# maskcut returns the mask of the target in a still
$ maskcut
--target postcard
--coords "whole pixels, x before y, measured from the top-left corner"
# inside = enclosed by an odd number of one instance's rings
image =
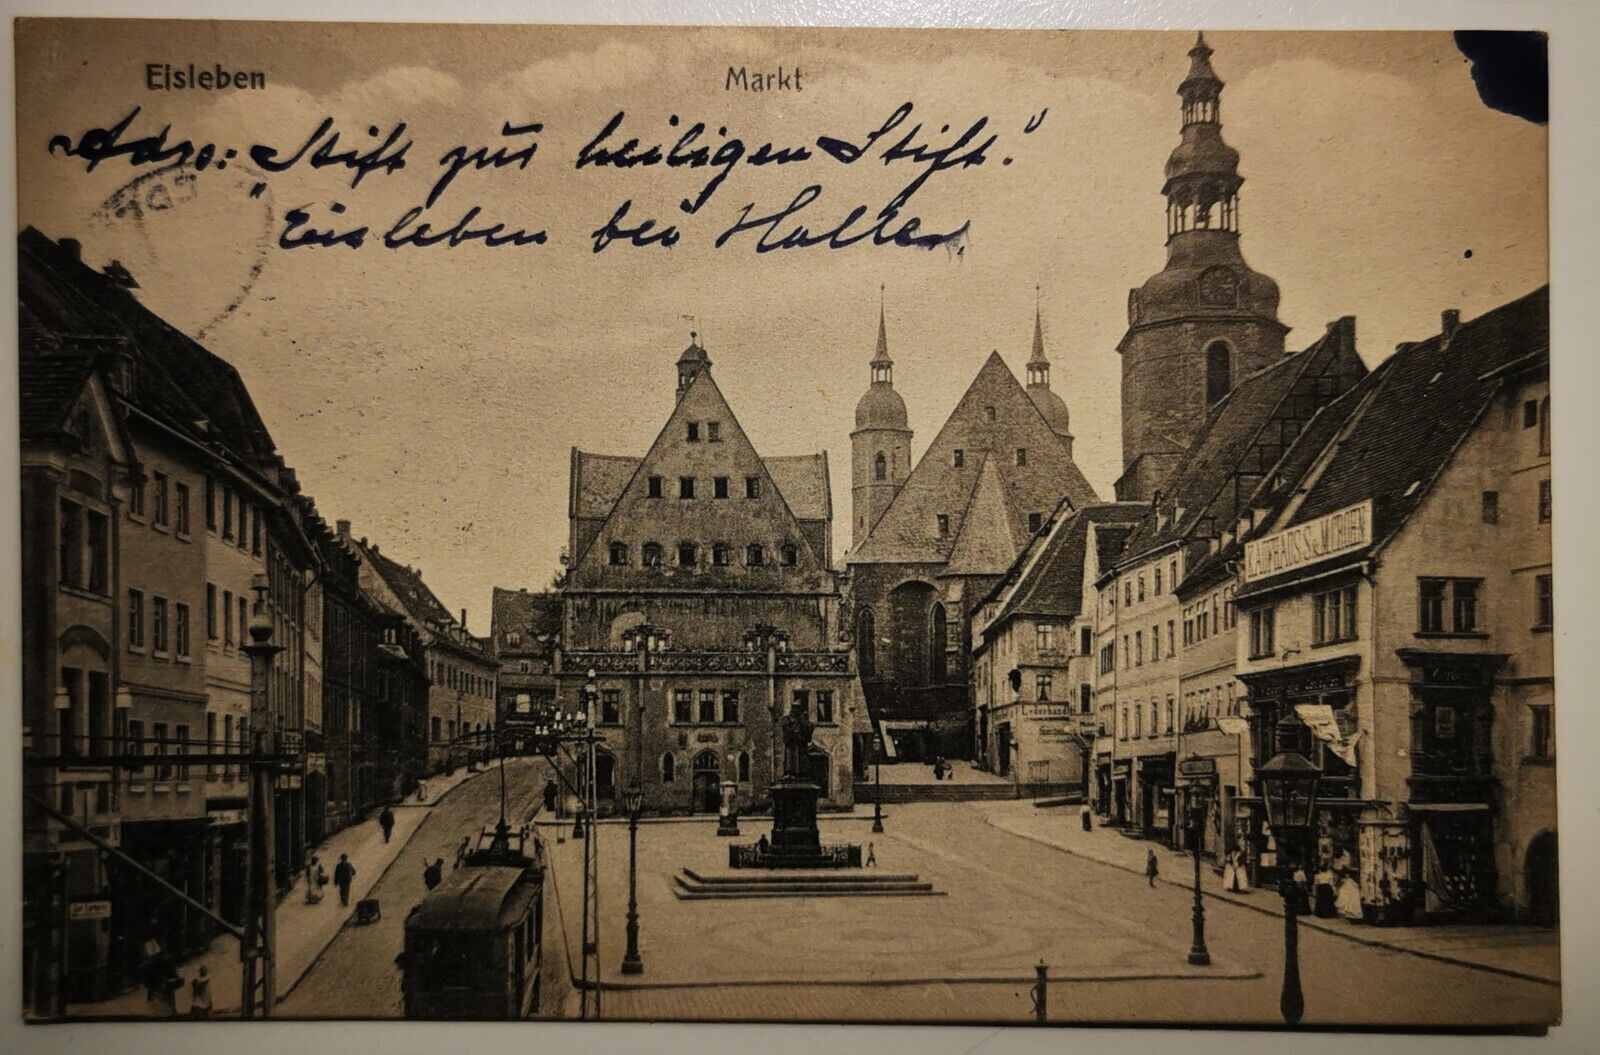
[[[23,1015],[29,1022],[334,1018],[1199,1026],[1531,1032],[1561,1021],[1551,465],[1546,36],[1531,32],[1089,31],[688,28],[36,19],[16,23],[22,716]]]

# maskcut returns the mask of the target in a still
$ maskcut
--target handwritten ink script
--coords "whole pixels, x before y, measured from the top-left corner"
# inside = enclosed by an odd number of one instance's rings
[[[860,245],[962,251],[973,223],[969,217],[928,217],[919,212],[915,199],[930,183],[988,165],[1010,166],[1014,160],[986,115],[962,125],[918,119],[909,100],[876,123],[851,132],[786,142],[746,140],[724,127],[671,115],[664,129],[649,130],[617,110],[565,164],[572,170],[653,189],[681,171],[686,189],[673,214],[652,217],[636,206],[636,191],[596,211],[596,223],[584,236],[594,252],[675,247],[686,237],[704,238],[715,250],[731,247],[759,253],[816,248],[838,250]],[[497,136],[484,144],[453,144],[434,157],[407,122],[346,127],[325,116],[296,141],[235,146],[196,141],[148,118],[137,105],[114,124],[50,136],[46,152],[89,173],[116,163],[144,172],[174,169],[195,180],[240,164],[250,174],[248,196],[259,197],[275,177],[292,172],[328,180],[328,197],[286,207],[275,239],[278,249],[419,249],[471,245],[492,248],[546,246],[555,236],[540,223],[496,218],[489,184],[536,174],[546,122],[503,120]],[[401,178],[413,166],[427,170],[428,189],[419,201],[385,222],[364,216],[360,196],[372,186]],[[795,170],[794,187],[772,201],[748,200],[737,188],[741,169]],[[887,200],[861,201],[848,190],[851,166],[887,171],[898,188]],[[1049,110],[1040,110],[1013,132],[1020,139],[1038,131]]]

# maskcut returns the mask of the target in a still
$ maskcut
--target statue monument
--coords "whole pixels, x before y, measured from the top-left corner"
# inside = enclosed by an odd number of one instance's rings
[[[779,721],[783,752],[782,776],[770,786],[773,809],[773,827],[768,845],[764,848],[759,844],[730,846],[730,867],[799,868],[859,867],[861,863],[860,848],[854,845],[826,846],[821,845],[816,816],[821,789],[810,777],[810,750],[813,727],[804,705],[796,704]]]

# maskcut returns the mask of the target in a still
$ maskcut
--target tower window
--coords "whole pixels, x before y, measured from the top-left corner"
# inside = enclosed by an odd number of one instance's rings
[[[883,482],[886,478],[887,464],[885,456],[882,452],[878,452],[874,461],[874,480]]]
[[[1227,395],[1232,386],[1231,371],[1231,354],[1227,343],[1217,341],[1207,346],[1205,354],[1206,376],[1206,397],[1208,405],[1215,404]]]

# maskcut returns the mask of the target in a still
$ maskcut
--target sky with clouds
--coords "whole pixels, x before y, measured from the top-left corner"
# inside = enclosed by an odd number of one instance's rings
[[[137,278],[143,302],[238,367],[284,455],[329,521],[341,518],[423,573],[444,602],[486,632],[490,586],[545,586],[566,538],[569,449],[642,454],[671,410],[675,359],[697,329],[742,426],[764,454],[829,453],[840,554],[849,528],[849,433],[875,339],[881,285],[895,372],[921,452],[991,349],[1021,375],[1039,300],[1056,387],[1069,405],[1079,464],[1104,496],[1120,469],[1117,341],[1125,328],[1127,292],[1163,265],[1162,163],[1179,138],[1178,97],[1191,33],[559,28],[210,23],[23,22],[18,34],[19,222],[80,240],[90,263],[119,259]],[[1359,353],[1373,366],[1399,342],[1436,333],[1442,308],[1473,316],[1547,281],[1546,130],[1481,104],[1466,64],[1446,33],[1260,33],[1208,33],[1222,79],[1224,138],[1242,154],[1242,248],[1251,265],[1279,281],[1290,348],[1308,345],[1334,317],[1356,315]],[[825,227],[861,204],[874,212],[916,174],[909,162],[737,167],[695,217],[677,209],[710,178],[707,170],[574,168],[578,150],[621,110],[627,135],[671,145],[673,114],[759,146],[862,138],[908,100],[928,140],[942,144],[983,116],[998,139],[985,164],[934,175],[907,209],[935,231],[972,223],[960,252],[867,246],[755,254],[750,235],[712,246],[746,204],[774,211],[813,181],[825,188],[806,216]],[[461,173],[425,218],[446,227],[474,204],[490,219],[549,233],[544,246],[282,249],[275,244],[288,210],[305,205],[323,227],[332,201],[378,232],[425,198],[449,146],[499,145],[502,123],[545,125],[527,168]],[[138,105],[130,137],[157,131],[238,150],[226,169],[154,178],[116,198],[139,171],[117,158],[96,167],[46,151],[50,136],[112,125]],[[412,144],[405,169],[351,181],[335,169],[252,172],[250,144],[295,149],[329,115],[348,146],[404,120]],[[146,62],[264,70],[267,90],[224,93],[146,91]],[[588,236],[622,202],[683,232],[673,248],[613,246],[595,255]],[[728,68],[802,70],[802,90],[759,94],[723,91]]]

